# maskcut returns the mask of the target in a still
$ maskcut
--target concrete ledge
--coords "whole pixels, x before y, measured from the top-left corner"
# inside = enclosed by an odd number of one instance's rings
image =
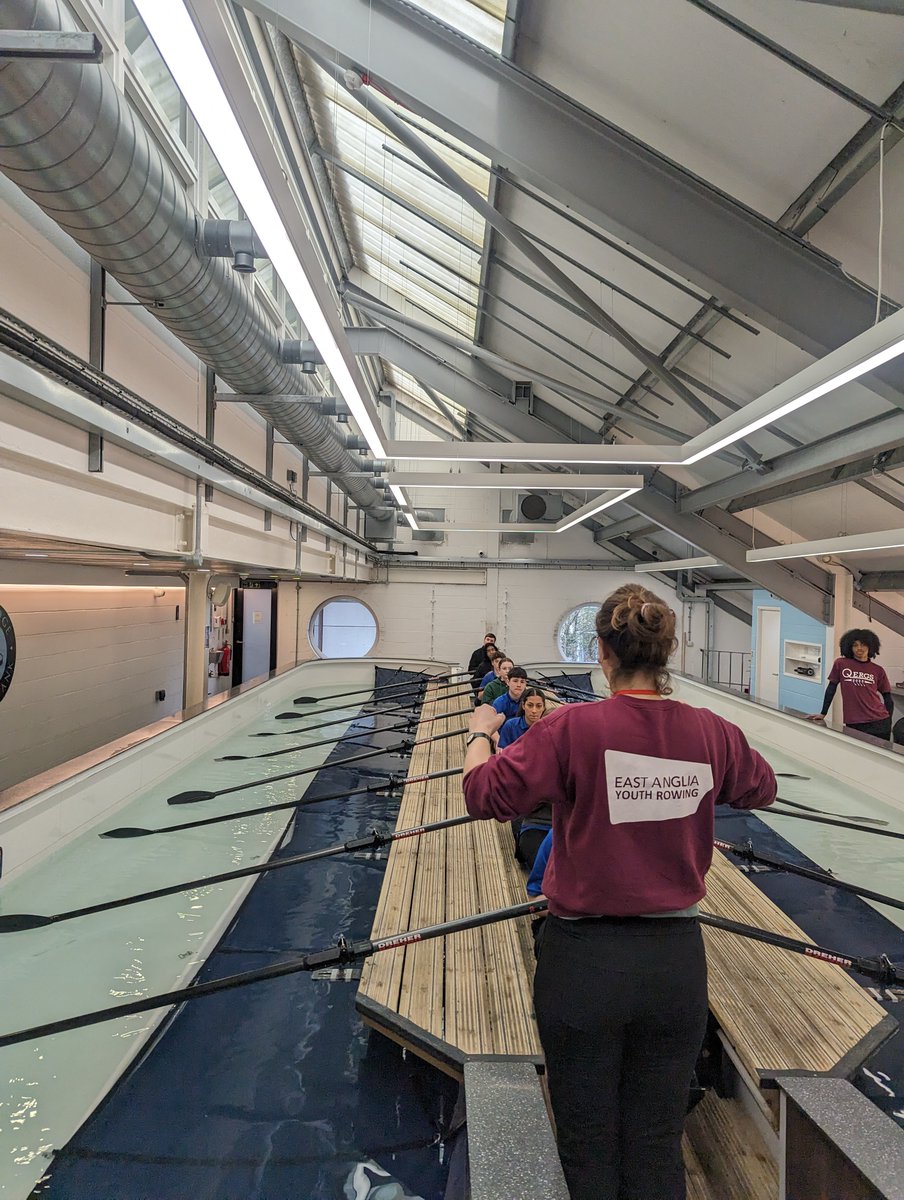
[[[536,1068],[528,1063],[475,1060],[465,1062],[464,1076],[471,1196],[475,1200],[567,1200],[568,1193]]]

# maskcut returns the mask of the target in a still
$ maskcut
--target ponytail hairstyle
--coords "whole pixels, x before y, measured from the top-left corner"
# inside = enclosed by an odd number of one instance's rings
[[[667,604],[653,593],[637,584],[629,583],[619,588],[605,599],[596,617],[596,629],[598,637],[618,660],[618,666],[612,673],[610,681],[613,685],[638,673],[652,675],[656,691],[663,696],[672,693],[667,663],[677,644],[675,636],[675,614]]]

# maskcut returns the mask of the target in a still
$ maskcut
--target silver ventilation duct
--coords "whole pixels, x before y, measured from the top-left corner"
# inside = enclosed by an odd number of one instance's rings
[[[102,66],[61,61],[14,59],[0,61],[0,169],[136,298],[147,305],[164,302],[153,314],[238,394],[308,394],[311,384],[301,371],[280,361],[279,339],[251,292],[223,259],[202,257],[196,249],[199,216],[167,161]],[[256,402],[252,406],[325,472],[340,473],[337,482],[358,506],[389,515],[382,496],[358,474],[358,461],[342,445],[332,425],[312,405]],[[0,28],[45,31],[80,29],[61,0],[1,0]]]

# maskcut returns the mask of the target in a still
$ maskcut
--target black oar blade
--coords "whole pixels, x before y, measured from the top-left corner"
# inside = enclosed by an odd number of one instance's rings
[[[807,781],[811,778],[809,777],[798,774],[782,772],[775,772],[776,778],[785,778],[803,780]]]
[[[248,735],[254,737],[267,737],[282,736],[281,734],[270,732],[259,732]]]
[[[166,804],[173,805],[177,805],[195,803],[205,801],[216,797],[219,793],[211,791],[205,791],[197,790],[183,792],[168,798]]]
[[[216,758],[212,761],[219,762],[243,761],[256,756],[232,755],[228,755]]]
[[[24,931],[43,927],[54,923],[53,917],[36,914],[9,914],[0,916],[0,934],[14,932]]]
[[[276,714],[275,719],[277,720],[302,719],[304,714],[298,713],[286,712],[284,713]]]
[[[310,704],[318,703],[318,698],[310,696],[302,696],[294,699],[293,703],[297,705]]]
[[[99,833],[99,837],[106,838],[122,839],[139,837],[151,835],[157,831],[140,827],[119,827]]]

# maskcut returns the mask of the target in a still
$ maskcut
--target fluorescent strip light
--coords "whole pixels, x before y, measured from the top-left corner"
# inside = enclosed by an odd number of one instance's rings
[[[414,515],[410,510],[404,510],[403,514],[406,520],[409,524],[412,530],[420,530]]]
[[[487,474],[439,473],[406,473],[394,473],[387,477],[390,487],[394,485],[415,488],[481,489],[486,490],[527,490],[540,491],[553,490],[598,491],[614,489],[638,490],[643,487],[643,477],[635,475],[600,475],[525,473]]]
[[[904,353],[904,310],[900,310],[757,398],[681,446],[643,445],[566,445],[555,443],[474,442],[451,445],[440,443],[390,442],[389,457],[420,461],[476,461],[510,463],[522,462],[555,464],[578,463],[641,465],[693,465],[851,382]]]
[[[601,465],[634,464],[644,465],[681,464],[684,451],[682,446],[652,446],[589,444],[484,442],[451,443],[419,441],[393,441],[388,443],[388,457],[397,460],[451,462],[533,463],[558,465],[577,464]]]
[[[691,465],[777,421],[904,353],[904,311],[898,311],[755,400],[686,444],[683,465]]]
[[[559,533],[563,532],[617,503],[626,499],[641,489],[640,485],[621,489],[619,493],[600,502],[593,501],[572,513],[557,524],[555,532]]]
[[[402,490],[397,484],[390,484],[389,487],[393,496],[399,505],[403,509],[408,507],[409,503]]]
[[[374,457],[387,458],[383,433],[374,423],[307,276],[216,73],[182,0],[136,0],[136,7],[210,147],[267,252],[271,262],[347,404]]]
[[[723,565],[719,559],[705,556],[691,558],[659,561],[635,564],[634,571],[638,573],[648,573],[719,566]]]
[[[747,551],[746,558],[748,562],[778,561],[792,558],[835,555],[900,548],[904,547],[904,528],[900,528],[860,534],[834,537],[813,541],[779,545],[758,550]]]

